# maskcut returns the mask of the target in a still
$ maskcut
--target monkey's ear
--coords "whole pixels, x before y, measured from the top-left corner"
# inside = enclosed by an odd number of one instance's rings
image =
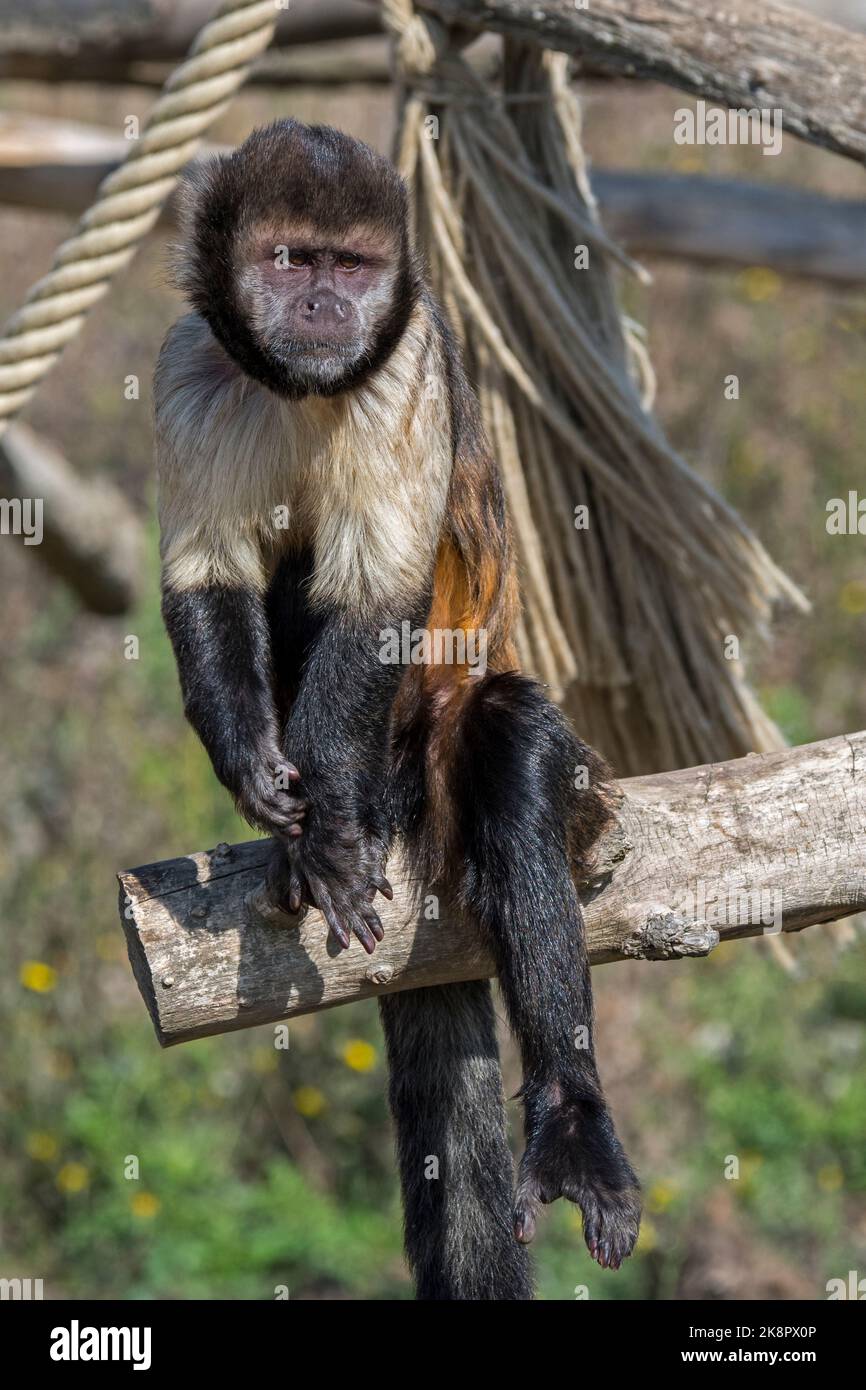
[[[232,232],[237,223],[239,192],[233,173],[230,155],[217,155],[192,163],[184,170],[176,194],[176,209],[178,220],[178,236],[169,246],[169,281],[185,295],[194,306],[199,307],[214,279],[213,270],[216,263],[225,264],[230,255]]]

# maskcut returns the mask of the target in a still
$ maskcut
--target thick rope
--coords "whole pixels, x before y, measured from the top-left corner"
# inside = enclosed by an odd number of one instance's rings
[[[620,314],[611,271],[613,262],[636,269],[603,233],[587,176],[579,106],[570,88],[566,57],[512,44],[506,47],[506,94],[487,87],[459,54],[459,34],[415,10],[412,0],[383,0],[383,16],[394,37],[398,70],[405,92],[397,161],[411,186],[416,235],[426,254],[431,278],[462,338],[512,512],[524,601],[524,621],[517,640],[522,662],[572,705],[583,734],[606,753],[621,774],[708,762],[778,745],[781,736],[761,710],[742,674],[742,662],[725,660],[724,637],[766,631],[775,602],[806,603],[733,511],[674,453],[648,409],[655,385],[641,332]],[[574,506],[589,503],[589,529],[574,530]],[[589,246],[589,268],[572,268],[573,246]]]
[[[6,324],[0,341],[0,429],[29,400],[64,348],[78,333],[89,310],[105,293],[113,276],[129,264],[142,238],[152,229],[183,168],[193,155],[206,129],[225,111],[256,58],[269,46],[279,13],[274,0],[225,0],[217,16],[203,27],[184,62],[172,73],[124,163],[102,182],[95,204],[83,215],[73,235],[58,248],[50,272],[31,288],[23,305]]]

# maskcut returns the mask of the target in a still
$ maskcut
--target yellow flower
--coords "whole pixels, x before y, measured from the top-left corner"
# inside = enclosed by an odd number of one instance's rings
[[[817,1177],[819,1187],[826,1192],[835,1192],[844,1186],[844,1175],[840,1166],[835,1163],[824,1165],[819,1171]]]
[[[673,1184],[658,1182],[651,1187],[647,1199],[647,1209],[659,1215],[667,1209],[676,1197],[676,1189]]]
[[[87,1169],[83,1164],[76,1162],[71,1162],[64,1165],[60,1170],[57,1176],[56,1182],[59,1189],[68,1194],[76,1194],[86,1189],[89,1184],[89,1174]]]
[[[754,302],[764,302],[778,297],[782,289],[782,281],[780,276],[774,271],[766,267],[756,266],[743,271],[738,278],[740,285],[748,299]]]
[[[140,1191],[133,1196],[131,1202],[131,1209],[134,1217],[144,1220],[154,1219],[161,1207],[161,1203],[158,1197],[147,1191]]]
[[[857,616],[866,613],[866,584],[858,580],[851,580],[842,587],[839,597],[839,605],[842,611],[850,615]]]
[[[51,966],[39,961],[26,961],[21,965],[20,980],[24,987],[38,993],[47,993],[54,989],[57,983],[57,971]]]
[[[373,1069],[376,1063],[376,1051],[372,1045],[362,1039],[353,1039],[345,1044],[342,1055],[344,1062],[352,1069],[359,1072],[367,1072]]]
[[[295,1106],[299,1113],[305,1117],[310,1118],[317,1116],[325,1107],[326,1103],[325,1098],[320,1090],[311,1086],[303,1086],[296,1090],[293,1097]]]
[[[37,1161],[48,1162],[55,1157],[58,1151],[58,1144],[54,1136],[46,1132],[37,1131],[27,1135],[26,1150],[29,1156]]]

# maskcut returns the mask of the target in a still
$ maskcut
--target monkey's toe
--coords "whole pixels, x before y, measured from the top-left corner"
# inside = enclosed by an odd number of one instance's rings
[[[601,1184],[586,1185],[576,1200],[583,1214],[584,1235],[589,1253],[602,1268],[617,1270],[623,1261],[632,1253],[639,1234],[641,1207],[639,1193],[636,1187],[616,1192]]]

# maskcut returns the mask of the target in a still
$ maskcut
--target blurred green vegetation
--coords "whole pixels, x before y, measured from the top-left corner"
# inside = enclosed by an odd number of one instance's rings
[[[4,1057],[0,1103],[0,1274],[44,1277],[48,1295],[136,1298],[270,1298],[284,1285],[295,1298],[404,1298],[410,1293],[400,1254],[400,1214],[384,1095],[384,1062],[374,1006],[357,1006],[293,1022],[285,1052],[266,1028],[159,1052],[131,976],[117,919],[113,874],[118,868],[247,836],[182,718],[173,664],[158,612],[155,528],[150,524],[148,582],[136,613],[112,623],[85,616],[28,551],[0,546],[3,610],[0,883],[0,1004]],[[614,966],[596,972],[602,1066],[619,1122],[647,1191],[647,1215],[637,1256],[618,1274],[600,1271],[586,1257],[575,1213],[561,1202],[548,1213],[537,1245],[540,1291],[546,1299],[713,1297],[823,1297],[826,1279],[866,1265],[866,957],[862,936],[814,929],[792,943],[799,973],[791,978],[759,942],[724,946],[706,962]],[[759,268],[736,275],[658,265],[653,288],[626,296],[647,323],[660,385],[659,412],[679,447],[731,499],[814,601],[811,617],[782,618],[771,647],[749,654],[767,708],[795,743],[864,726],[865,538],[827,536],[826,501],[863,485],[865,307],[861,295],[787,282]],[[83,471],[112,474],[151,517],[148,378],[160,337],[178,307],[163,283],[164,246],[154,241],[93,319],[28,413]],[[676,94],[613,92],[591,100],[586,135],[598,162],[671,162],[670,114]],[[0,262],[17,270],[0,291],[4,311],[42,268],[65,227],[62,220],[5,212],[0,220]],[[729,170],[849,191],[852,174],[839,160],[788,143],[782,159],[744,168],[755,152],[722,151],[707,172]],[[217,136],[229,141],[270,112],[262,95],[242,98]],[[344,94],[342,108],[300,109],[358,130],[358,99]],[[388,117],[365,96],[368,135],[387,127]],[[141,401],[123,399],[126,373],[142,375]],[[116,113],[142,108],[140,93],[116,96]],[[519,1085],[514,1054],[505,1044],[509,1093]],[[724,400],[723,380],[739,374],[740,400]],[[139,659],[124,659],[126,635],[139,637]],[[67,98],[67,113],[101,118]]]

